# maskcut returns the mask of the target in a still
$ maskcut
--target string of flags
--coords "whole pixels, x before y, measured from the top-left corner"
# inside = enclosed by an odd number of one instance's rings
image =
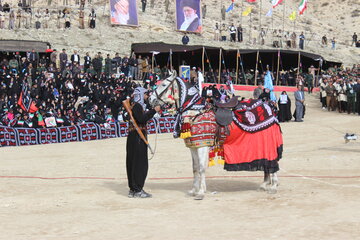
[[[289,20],[294,21],[296,20],[297,15],[302,15],[307,8],[307,4],[308,0],[301,0],[301,1],[298,7],[298,14],[296,10],[292,12],[289,17]],[[270,4],[271,2],[271,7],[267,13],[266,14],[267,17],[271,17],[273,13],[273,9],[274,9],[285,0],[269,0]],[[248,16],[252,11],[252,6],[249,6],[242,12],[242,16]],[[231,4],[230,5],[226,10],[226,12],[229,12],[233,10],[235,5],[234,5],[235,0],[231,0]],[[253,3],[257,1],[256,0],[245,0],[249,3]]]

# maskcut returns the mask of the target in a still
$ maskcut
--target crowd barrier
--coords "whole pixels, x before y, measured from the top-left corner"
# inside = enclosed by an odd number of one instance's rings
[[[56,143],[74,142],[96,140],[112,138],[125,137],[128,135],[128,122],[109,123],[110,127],[106,127],[95,123],[86,123],[78,125],[53,128],[15,128],[4,126],[0,126],[0,147],[13,146],[21,146]],[[147,127],[148,134],[160,133],[171,133],[173,130],[173,126],[175,121],[175,117],[165,117],[167,118],[152,119],[148,122]]]

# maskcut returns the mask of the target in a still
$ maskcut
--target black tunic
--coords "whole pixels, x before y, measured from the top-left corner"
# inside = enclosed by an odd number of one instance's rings
[[[129,127],[129,134],[127,138],[126,151],[127,149],[126,162],[128,183],[129,189],[136,192],[140,192],[143,188],[147,176],[148,168],[148,157],[147,146],[144,142],[140,137],[138,133],[130,122]],[[147,112],[144,112],[142,107],[139,103],[135,103],[132,109],[133,115],[139,127],[142,131],[146,138],[146,125],[147,121],[151,119],[156,112],[155,110],[151,110]]]

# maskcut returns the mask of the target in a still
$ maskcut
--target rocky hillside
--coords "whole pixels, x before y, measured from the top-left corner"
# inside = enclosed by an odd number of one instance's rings
[[[350,46],[353,33],[357,32],[360,38],[360,0],[309,0],[308,7],[304,15],[297,17],[295,23],[289,20],[289,15],[296,10],[300,0],[285,0],[285,15],[283,11],[284,3],[274,10],[273,18],[264,16],[271,7],[269,1],[262,0],[262,7],[260,12],[260,0],[253,4],[249,4],[244,0],[243,7],[240,0],[235,0],[235,9],[226,14],[226,20],[221,22],[221,6],[223,5],[227,8],[230,4],[231,0],[202,0],[203,4],[207,4],[207,12],[206,17],[203,21],[203,35],[190,34],[190,44],[194,44],[214,46],[221,46],[225,48],[271,48],[271,28],[283,30],[291,32],[295,30],[298,36],[303,30],[307,39],[305,50],[311,52],[322,55],[329,60],[342,61],[346,67],[360,62],[360,49]],[[144,14],[140,8],[141,4],[138,0],[140,26],[136,28],[117,26],[111,26],[109,22],[109,5],[108,0],[92,0],[92,5],[86,4],[86,16],[89,15],[91,7],[95,7],[98,18],[96,29],[87,28],[83,30],[78,28],[78,8],[75,4],[75,0],[68,0],[72,14],[72,27],[68,29],[56,28],[56,12],[60,9],[64,9],[63,0],[52,0],[52,6],[47,6],[48,0],[32,0],[34,8],[49,8],[53,14],[49,29],[29,29],[1,30],[0,38],[7,39],[41,40],[50,42],[53,48],[65,48],[69,50],[76,49],[82,54],[88,51],[92,53],[99,51],[113,55],[116,51],[124,55],[129,55],[131,44],[137,42],[145,42],[162,41],[168,43],[181,43],[182,33],[174,31],[175,27],[175,0],[170,0],[171,5],[169,13],[165,12],[165,0],[156,0],[154,8],[149,5],[152,0],[148,0],[148,6]],[[216,22],[237,25],[241,23],[245,30],[244,43],[217,42],[213,41],[213,29]],[[249,42],[250,25],[253,37],[258,36],[260,20],[260,14],[262,26],[267,32],[266,45],[262,46]],[[248,6],[252,6],[251,22],[249,16],[241,17],[241,9],[245,10]],[[329,40],[328,47],[321,47],[321,38],[325,33]],[[336,50],[332,50],[330,40],[336,36]],[[15,7],[17,0],[7,1]],[[285,17],[284,26],[282,20],[284,15]]]

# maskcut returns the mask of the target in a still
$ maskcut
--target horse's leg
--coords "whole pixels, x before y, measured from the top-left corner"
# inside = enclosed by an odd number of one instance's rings
[[[197,149],[195,148],[190,148],[191,156],[192,154],[193,172],[193,185],[192,189],[188,192],[190,194],[188,195],[194,196],[199,192],[200,184],[199,166],[199,163],[197,155]]]
[[[197,149],[197,156],[199,164],[200,186],[199,191],[196,196],[196,199],[201,200],[203,199],[206,191],[206,185],[205,172],[208,165],[209,147],[202,147]]]
[[[277,187],[279,184],[278,179],[276,171],[275,173],[271,173],[270,180],[271,180],[271,184],[269,190],[268,188],[268,193],[274,194],[277,193]]]
[[[262,184],[260,185],[259,190],[262,191],[267,191],[268,187],[269,184],[270,186],[270,175],[265,169],[264,171],[264,180]]]

